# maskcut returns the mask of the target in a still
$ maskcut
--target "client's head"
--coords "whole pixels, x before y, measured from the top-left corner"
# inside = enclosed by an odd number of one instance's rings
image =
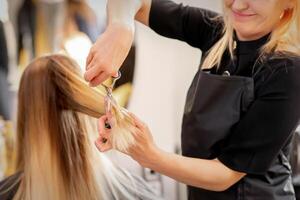
[[[104,113],[104,93],[99,90],[90,87],[82,80],[78,65],[68,57],[61,55],[50,55],[36,59],[26,67],[21,79],[18,98],[17,146],[17,169],[23,172],[20,183],[20,186],[15,199],[99,199],[103,199],[107,192],[103,192],[108,183],[114,177],[109,177],[108,172],[105,166],[108,161],[100,156],[93,143],[94,136],[97,132],[94,127],[93,121]],[[122,144],[128,144],[130,139],[130,134],[127,130],[127,133],[113,139],[117,145],[119,139]],[[116,119],[120,123],[115,126],[122,130],[122,119]],[[123,115],[120,111],[118,116]]]

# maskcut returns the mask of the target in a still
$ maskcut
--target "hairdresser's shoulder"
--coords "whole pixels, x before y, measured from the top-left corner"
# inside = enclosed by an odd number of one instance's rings
[[[223,30],[224,26],[224,21],[222,15],[213,11],[207,9],[186,5],[168,0],[152,0],[152,3],[149,16],[149,27],[157,33],[165,37],[169,38],[176,39],[186,42],[190,45],[197,48],[205,52],[209,50],[222,35]]]
[[[6,178],[0,182],[0,199],[3,200],[12,200],[14,197],[18,189],[21,175],[23,173],[19,172],[18,172]]]
[[[277,95],[281,94],[288,95],[297,95],[297,98],[300,97],[300,56],[292,53],[286,52],[281,52],[273,55],[269,55],[264,62],[263,69],[258,73],[257,80],[257,85],[261,85],[263,87],[257,87],[260,88],[263,94],[267,93],[268,94],[273,93]]]
[[[175,24],[178,26],[189,23],[194,25],[198,22],[199,23],[206,23],[206,25],[223,30],[224,22],[222,14],[206,8],[192,6],[187,4],[179,3],[175,2],[172,0],[153,0],[151,5],[149,23],[150,27],[155,25],[154,21],[155,22],[160,22],[166,20],[170,23],[173,21],[177,22],[181,21],[181,24]]]
[[[266,63],[269,68],[270,69],[274,72],[279,70],[284,70],[288,72],[289,71],[294,70],[298,72],[299,72],[300,68],[300,54],[298,55],[294,53],[286,52],[280,52],[268,56]]]

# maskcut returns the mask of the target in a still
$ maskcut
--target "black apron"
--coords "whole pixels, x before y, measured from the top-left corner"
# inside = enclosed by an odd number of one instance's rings
[[[199,69],[194,78],[187,94],[186,102],[183,119],[181,140],[182,146],[182,156],[205,159],[213,159],[217,158],[221,151],[226,139],[231,131],[254,100],[254,81],[253,77],[231,76],[227,72],[222,75],[212,74],[208,71],[204,71]],[[282,199],[290,200],[294,199],[294,193],[290,176],[290,167],[286,155],[282,150],[278,157],[265,175],[247,175],[237,183],[225,191],[221,192],[210,191],[199,188],[188,186],[188,200],[229,200],[233,199],[254,200],[284,200]],[[277,191],[281,191],[284,187],[284,193]]]

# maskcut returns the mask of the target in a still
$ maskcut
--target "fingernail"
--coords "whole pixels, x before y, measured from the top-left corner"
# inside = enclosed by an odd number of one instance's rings
[[[95,145],[99,150],[100,148],[97,141],[96,140]]]
[[[104,143],[104,145],[107,141],[107,139],[106,138],[102,138],[102,143]]]
[[[111,125],[107,122],[105,124],[105,128],[107,129],[111,129]]]

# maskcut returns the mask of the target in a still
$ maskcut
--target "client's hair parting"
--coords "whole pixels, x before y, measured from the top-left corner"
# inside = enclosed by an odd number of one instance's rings
[[[131,175],[117,168],[103,154],[98,152],[93,142],[97,137],[97,119],[105,113],[104,103],[105,92],[88,86],[81,76],[79,68],[75,62],[64,55],[57,54],[41,57],[35,60],[26,68],[21,79],[18,98],[17,141],[17,170],[22,172],[19,188],[14,198],[16,200],[50,200],[57,199],[61,200],[104,199],[157,199],[142,180]],[[116,105],[112,108],[113,120],[111,139],[113,147],[125,152],[130,145],[134,145],[133,126],[132,119],[125,109]]]

